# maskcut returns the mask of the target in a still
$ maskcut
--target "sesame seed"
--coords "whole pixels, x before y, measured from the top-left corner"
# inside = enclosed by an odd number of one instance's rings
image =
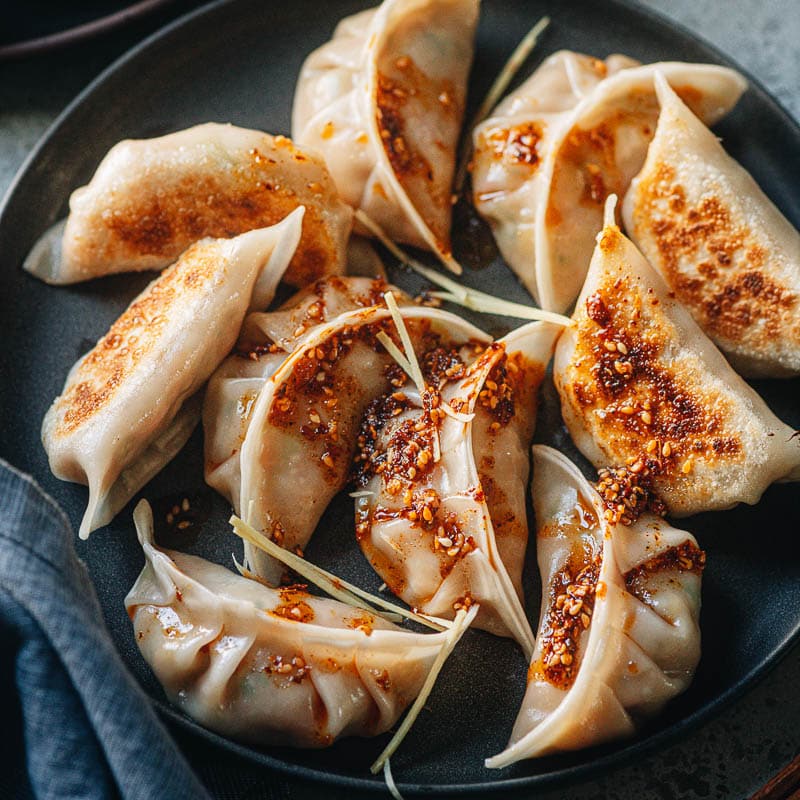
[[[617,344],[611,341],[605,341],[604,344],[605,349],[609,352],[616,352],[617,350]]]
[[[428,506],[423,508],[422,515],[425,521],[430,522],[433,518],[433,514]]]
[[[570,666],[573,662],[573,656],[569,653],[563,653],[560,657],[560,663],[565,666]]]
[[[616,349],[621,353],[624,355],[628,355],[628,350],[627,346],[623,343],[619,341],[616,345]]]
[[[651,425],[653,420],[652,415],[649,411],[643,411],[641,414],[641,419],[645,425]]]
[[[450,557],[455,557],[458,553],[460,549],[459,547],[455,546],[453,546],[447,550],[447,555]]]
[[[651,454],[654,453],[658,446],[657,440],[653,439],[648,442],[646,449],[647,453]]]
[[[311,411],[309,415],[309,419],[315,424],[319,424],[321,421],[321,419],[319,415],[316,411]]]
[[[448,537],[443,536],[436,539],[443,548],[451,548],[453,545],[453,540]]]
[[[182,501],[181,505],[182,511],[186,512],[190,509],[190,504],[188,498],[184,498]]]
[[[627,405],[625,406],[624,406],[620,409],[622,413],[628,416],[632,415],[634,412],[634,408],[631,406]]]
[[[691,459],[689,459],[682,465],[682,472],[685,474],[689,474],[693,468],[693,464]]]
[[[573,617],[580,613],[583,607],[583,600],[577,600],[573,602],[568,611],[569,615]]]
[[[586,613],[582,613],[580,616],[581,622],[584,628],[585,629],[589,627],[590,621],[590,616]]]
[[[166,519],[167,523],[171,525],[173,523],[174,519],[174,515],[170,512],[166,514]]]
[[[669,457],[671,454],[672,450],[671,446],[669,442],[666,442],[663,446],[661,452],[663,457]]]
[[[187,529],[191,525],[190,521],[186,520],[180,520],[182,521],[178,522],[177,527],[179,530],[183,530]]]
[[[329,452],[325,452],[321,458],[322,462],[329,468],[332,469],[336,466],[333,458]]]

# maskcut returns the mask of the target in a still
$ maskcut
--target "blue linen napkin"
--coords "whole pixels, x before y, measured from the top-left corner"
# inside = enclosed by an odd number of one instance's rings
[[[151,708],[147,697],[124,666],[108,634],[89,574],[74,552],[72,527],[60,507],[31,479],[0,459],[0,632],[3,644],[0,655],[0,707],[8,710],[4,720],[3,760],[17,759],[3,768],[0,786],[4,796],[91,800],[121,797],[127,800],[163,798],[170,800],[205,800],[209,797]],[[16,722],[17,731],[7,731]]]

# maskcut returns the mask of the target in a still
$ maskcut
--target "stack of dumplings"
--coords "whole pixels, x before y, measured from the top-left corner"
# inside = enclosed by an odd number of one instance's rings
[[[205,481],[225,498],[247,533],[240,572],[157,546],[152,510],[142,499],[133,514],[146,565],[125,600],[139,648],[173,704],[204,725],[247,744],[320,748],[348,736],[374,737],[391,729],[409,706],[412,721],[467,625],[514,641],[529,665],[524,697],[505,750],[485,760],[489,769],[631,736],[690,685],[700,658],[701,581],[707,556],[693,535],[665,521],[757,502],[771,483],[800,480],[800,439],[743,378],[800,376],[800,235],[708,128],[729,113],[747,87],[742,75],[722,66],[668,62],[643,64],[619,53],[600,59],[563,49],[551,55],[472,130],[462,131],[479,11],[479,0],[389,0],[341,21],[329,41],[308,56],[299,74],[292,113],[293,138],[213,123],[112,147],[88,184],[71,194],[69,217],[44,234],[23,267],[49,284],[71,284],[122,272],[160,272],[69,374],[43,421],[42,438],[54,476],[89,487],[80,538],[111,522],[179,452],[202,419]],[[378,254],[359,236],[367,232],[426,250],[453,273],[462,271],[451,251],[452,192],[461,135],[473,144],[470,198],[491,228],[502,256],[539,305],[526,323],[497,338],[441,306],[441,296],[414,297],[388,280]],[[353,542],[385,586],[413,610],[368,595],[302,559],[330,503],[345,489],[354,500]],[[557,450],[532,442],[557,435],[537,428],[539,391],[552,378],[568,435],[597,474],[595,482]],[[523,574],[537,559],[542,590],[536,631],[526,612]],[[453,299],[478,307],[486,297],[441,278]],[[438,631],[424,634],[396,625],[396,612]],[[337,598],[312,595],[292,570]],[[504,301],[489,296],[492,310],[514,312]]]

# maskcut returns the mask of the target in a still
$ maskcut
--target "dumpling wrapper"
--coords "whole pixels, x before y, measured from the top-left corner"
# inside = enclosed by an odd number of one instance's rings
[[[283,280],[298,286],[344,270],[347,241],[352,227],[352,210],[343,202],[322,159],[314,152],[295,146],[289,139],[231,125],[208,123],[157,138],[123,141],[114,146],[99,165],[89,184],[76,190],[70,198],[70,216],[43,237],[25,261],[24,268],[48,283],[67,284],[120,272],[159,270],[173,262],[193,243],[207,237],[227,238],[276,224],[301,204],[306,207],[301,240]]]
[[[648,480],[673,516],[730,508],[740,502],[755,504],[769,484],[797,473],[800,462],[800,436],[774,416],[759,395],[740,378],[655,271],[613,221],[613,210],[609,208],[605,227],[599,235],[587,278],[573,314],[574,326],[565,330],[557,345],[554,363],[554,382],[559,393],[564,420],[577,447],[598,468],[609,466],[629,469],[637,479]]]
[[[152,512],[143,500],[135,511],[137,530],[147,562],[124,602],[132,620],[136,643],[173,705],[203,725],[223,735],[252,744],[320,748],[346,736],[375,736],[389,729],[418,694],[437,654],[448,645],[449,632],[426,634],[412,633],[364,610],[333,600],[313,596],[296,586],[272,589],[198,557],[159,549],[153,541]]]
[[[529,656],[534,639],[523,608],[521,578],[527,541],[526,501],[528,474],[528,449],[535,425],[538,392],[560,328],[552,323],[535,322],[520,328],[488,347],[472,364],[443,386],[439,408],[446,404],[458,414],[457,418],[439,411],[435,420],[424,411],[418,395],[404,390],[403,396],[391,395],[365,422],[365,441],[360,458],[365,465],[356,495],[356,534],[364,554],[389,588],[411,606],[433,615],[452,618],[457,608],[476,603],[481,606],[474,625],[496,634],[515,638]],[[435,425],[442,457],[437,463],[432,456]],[[371,425],[377,433],[371,440],[366,433]]]
[[[246,233],[233,239],[207,240],[196,244],[139,295],[95,347],[72,367],[61,395],[54,401],[43,421],[42,438],[54,476],[89,486],[89,501],[79,532],[81,538],[107,523],[181,449],[200,417],[200,400],[193,397],[232,348],[248,309],[267,307],[301,237],[302,206],[278,225]]]
[[[380,330],[392,337],[396,329],[386,306],[375,306],[342,313],[330,322],[313,328],[263,387],[254,406],[240,454],[241,492],[238,506],[243,519],[287,550],[303,549],[312,536],[320,517],[336,493],[346,487],[362,416],[370,402],[388,392],[399,368],[376,338]],[[414,345],[422,354],[430,348],[489,342],[489,336],[460,318],[442,310],[421,306],[402,306],[400,310]],[[285,568],[270,556],[245,543],[245,558],[248,569],[275,585]]]
[[[776,377],[800,374],[800,234],[765,195],[747,171],[726,153],[718,140],[660,77],[656,77],[656,89],[661,108],[658,126],[643,169],[634,180],[623,204],[623,218],[629,235],[701,327],[743,375]]]
[[[642,721],[659,713],[666,703],[689,687],[700,656],[700,628],[701,574],[706,559],[693,536],[648,513],[629,526],[607,524],[599,495],[570,461],[550,447],[534,446],[533,501],[537,527],[537,555],[542,579],[543,597],[536,647],[528,674],[527,689],[507,749],[486,761],[486,767],[501,768],[523,759],[583,748],[633,734]]]
[[[542,307],[562,313],[570,307],[581,288],[593,247],[594,233],[602,225],[604,200],[612,193],[623,195],[645,160],[660,111],[654,88],[654,76],[660,71],[707,124],[714,124],[736,104],[747,83],[732,69],[712,65],[665,62],[639,66],[619,55],[602,62],[573,54],[555,54],[530,79],[501,103],[494,115],[474,130],[473,185],[475,207],[490,223],[503,256]]]
[[[236,350],[218,367],[208,382],[203,402],[204,456],[205,481],[229,501],[238,514],[241,485],[240,460],[239,455],[256,401],[262,388],[286,360],[302,338],[310,335],[315,328],[346,312],[382,303],[384,291],[391,290],[400,303],[407,304],[412,301],[401,291],[381,280],[358,277],[343,277],[335,276],[315,283],[298,293],[277,310],[268,312],[252,312],[245,320]]]
[[[380,6],[344,19],[336,28],[332,40],[313,52],[305,61],[296,88],[291,132],[298,143],[313,147],[324,155],[340,193],[349,204],[370,216],[392,239],[434,251],[451,270],[461,271],[451,257],[450,238],[452,184],[479,8],[479,0],[386,0]]]

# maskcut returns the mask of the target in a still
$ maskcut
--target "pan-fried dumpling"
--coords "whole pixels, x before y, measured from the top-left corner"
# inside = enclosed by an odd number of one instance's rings
[[[356,464],[356,534],[364,554],[391,590],[412,606],[435,616],[452,617],[456,609],[474,602],[481,605],[475,625],[502,636],[512,636],[530,655],[533,637],[522,606],[521,577],[527,540],[526,505],[529,445],[535,423],[538,391],[560,327],[538,321],[525,326],[487,348],[470,366],[456,365],[440,392],[420,403],[419,394],[408,390],[389,394],[371,407],[363,422]],[[437,436],[440,458],[435,458]]]
[[[623,215],[630,236],[710,338],[723,350],[737,370],[750,376],[780,376],[800,374],[800,235],[754,182],[753,178],[725,152],[718,140],[689,109],[660,76],[655,84],[662,111],[643,169],[634,180],[624,202]]]
[[[400,303],[406,304],[412,302],[402,291],[381,280],[336,276],[318,282],[302,290],[277,310],[269,312],[252,312],[246,319],[236,349],[218,368],[209,380],[203,403],[205,481],[224,496],[239,514],[239,498],[241,483],[239,454],[256,400],[263,386],[289,356],[301,338],[310,334],[313,329],[348,311],[373,306],[382,302],[384,291],[391,290]]]
[[[661,72],[702,119],[711,125],[732,108],[747,85],[739,74],[719,66],[670,62],[637,66],[617,55],[604,62],[563,53],[558,60],[545,62],[541,79],[538,73],[500,104],[495,114],[474,131],[473,187],[475,207],[491,224],[504,258],[543,308],[562,312],[569,308],[580,290],[592,250],[594,233],[602,224],[604,200],[611,193],[623,194],[642,165],[660,113],[653,82],[655,73]],[[541,86],[543,100],[537,100]]]
[[[191,399],[234,345],[247,309],[267,306],[299,242],[303,212],[302,206],[276,226],[249,232],[233,239],[202,241],[193,246],[135,299],[104,337],[70,371],[63,390],[45,416],[41,433],[53,473],[59,478],[89,485],[89,503],[80,528],[81,539],[105,524],[180,450],[199,418],[199,399]]]
[[[525,695],[507,749],[486,762],[487,767],[500,768],[524,759],[561,751],[580,749],[634,733],[640,722],[658,713],[667,701],[684,691],[692,680],[700,655],[699,618],[701,577],[706,557],[691,534],[674,528],[658,517],[647,513],[628,526],[608,521],[600,497],[571,462],[552,448],[534,446],[533,501],[537,527],[537,552],[543,587],[539,628]]]
[[[321,748],[344,736],[375,736],[389,729],[419,693],[437,655],[452,644],[450,633],[422,634],[410,632],[364,610],[337,601],[313,596],[296,585],[275,590],[197,557],[159,549],[153,541],[152,511],[143,500],[135,511],[136,527],[147,563],[125,600],[140,650],[174,705],[202,724],[226,736],[254,744]]]
[[[90,183],[74,192],[70,199],[70,212],[59,244],[62,223],[43,238],[25,262],[26,269],[49,283],[66,284],[121,272],[163,269],[195,242],[206,237],[229,238],[253,229],[273,226],[301,204],[306,208],[300,244],[283,279],[299,287],[326,275],[343,272],[347,242],[352,224],[352,211],[340,198],[325,164],[317,154],[294,145],[288,138],[228,125],[209,123],[154,139],[128,140],[116,144],[103,159]]]
[[[613,204],[609,203],[605,228],[600,235],[585,284],[573,315],[576,325],[565,330],[556,348],[553,379],[559,392],[565,422],[578,448],[597,468],[609,466],[625,470],[631,481],[653,487],[673,515],[682,516],[709,510],[726,509],[740,502],[756,503],[768,485],[791,474],[800,464],[800,437],[772,414],[761,398],[735,372],[650,265],[613,222]]]
[[[465,105],[467,79],[472,59],[479,0],[385,0],[380,7],[344,19],[337,27],[332,40],[311,54],[302,67],[295,94],[291,132],[298,143],[314,147],[323,154],[344,200],[379,223],[393,239],[432,250],[451,268],[458,269],[450,254],[451,192],[459,133]]]
[[[263,388],[254,405],[240,454],[241,490],[239,505],[243,519],[288,550],[304,549],[323,512],[336,493],[346,486],[363,413],[371,401],[385,394],[393,386],[402,386],[406,379],[378,339],[378,334],[397,335],[387,306],[372,306],[341,314],[328,323],[317,326],[304,337]],[[475,343],[489,344],[488,336],[459,317],[441,310],[420,306],[406,306],[399,309],[424,368],[429,353],[429,374],[447,359],[463,359],[462,346],[470,352]],[[246,544],[245,555],[249,569],[274,585],[279,580],[284,568],[268,555]]]

